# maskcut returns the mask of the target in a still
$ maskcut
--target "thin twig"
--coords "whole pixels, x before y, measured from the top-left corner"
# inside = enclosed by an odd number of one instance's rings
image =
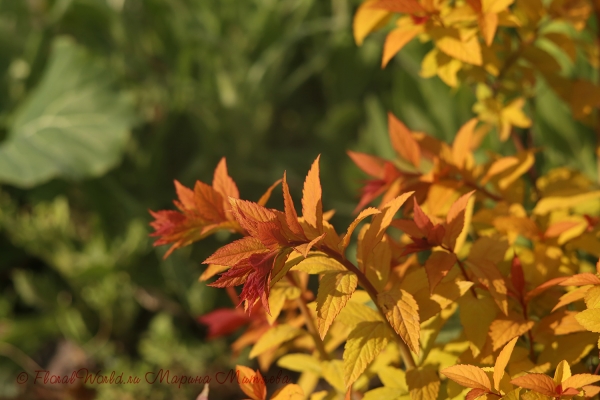
[[[306,304],[302,296],[300,296],[297,301],[299,308],[305,319],[309,332],[313,338],[316,348],[319,353],[322,360],[329,360],[331,359],[326,349],[318,331],[311,313]],[[299,286],[296,283],[293,278],[288,275],[285,276],[291,284],[297,287]]]

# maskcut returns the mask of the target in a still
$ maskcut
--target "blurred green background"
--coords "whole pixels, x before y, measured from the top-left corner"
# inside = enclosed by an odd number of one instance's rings
[[[348,148],[392,158],[385,119],[389,109],[415,130],[423,130],[450,142],[459,126],[470,118],[474,96],[469,87],[454,91],[437,79],[421,79],[417,73],[427,46],[412,42],[385,71],[379,68],[384,33],[374,34],[359,49],[352,38],[351,21],[359,0],[1,0],[0,5],[0,299],[0,398],[194,399],[201,386],[153,385],[98,385],[85,389],[69,386],[69,392],[41,390],[40,385],[17,385],[18,372],[52,367],[69,373],[80,366],[140,376],[162,368],[178,374],[206,375],[235,366],[227,345],[232,339],[205,340],[206,330],[194,319],[218,306],[231,306],[224,293],[197,281],[203,269],[200,262],[230,238],[220,234],[161,259],[167,248],[152,248],[149,210],[172,209],[174,178],[191,187],[196,179],[210,183],[214,167],[223,155],[244,199],[256,200],[286,169],[293,194],[299,201],[304,176],[315,157],[320,153],[325,208],[338,210],[332,222],[342,230],[351,219],[363,176],[344,153]],[[573,121],[566,106],[542,85],[536,111],[535,146],[546,146],[540,167],[569,164],[594,176],[592,129]],[[242,394],[234,385],[213,385],[211,398],[239,398]],[[510,153],[512,144],[501,144],[491,134],[484,147]],[[278,191],[269,204],[280,206]]]

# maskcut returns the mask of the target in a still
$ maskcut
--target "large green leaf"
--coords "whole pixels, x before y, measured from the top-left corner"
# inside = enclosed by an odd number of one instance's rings
[[[38,86],[18,109],[12,122],[7,140],[0,145],[0,181],[22,187],[30,187],[57,177],[75,179],[101,175],[118,162],[129,135],[129,129],[133,121],[131,108],[125,98],[111,89],[111,80],[101,62],[92,58],[72,40],[63,37],[55,40],[52,53],[46,71]]]

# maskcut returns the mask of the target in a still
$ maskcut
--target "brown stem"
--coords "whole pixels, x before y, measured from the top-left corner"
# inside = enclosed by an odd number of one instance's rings
[[[322,360],[329,360],[331,359],[328,353],[320,336],[311,313],[306,304],[302,296],[297,299],[297,302],[301,312],[303,315],[307,325],[309,332],[313,338],[316,348]],[[286,278],[290,281],[293,286],[299,287],[296,283],[293,278],[286,274]]]
[[[363,272],[352,263],[336,252],[326,247],[320,249],[327,254],[327,255],[340,263],[349,271],[356,275],[360,284],[367,292],[390,329],[394,332],[396,332],[388,320],[385,316],[386,314],[378,303],[378,291],[371,283]],[[401,337],[397,336],[397,340],[402,358],[407,370],[416,368],[416,364],[413,358],[410,350],[407,345]]]
[[[528,338],[530,346],[530,359],[534,362],[536,362],[536,356],[534,350],[534,340],[533,335],[531,329],[527,331],[528,335]],[[529,321],[527,305],[527,304],[523,299],[522,304],[523,315],[526,321]]]
[[[503,198],[490,192],[486,189],[477,185],[478,184],[471,182],[467,181],[465,182],[466,186],[467,186],[480,192],[491,199],[495,201],[501,201],[504,199]]]
[[[594,372],[594,375],[598,375],[598,374],[600,371],[600,359],[599,362]],[[600,350],[599,352],[599,359],[600,357]]]
[[[456,258],[456,259],[463,276],[465,279],[466,280],[472,282],[471,278],[470,280],[466,272],[466,270],[463,264],[458,257],[457,255]],[[474,286],[471,286],[470,290],[475,299],[477,299],[477,295]]]

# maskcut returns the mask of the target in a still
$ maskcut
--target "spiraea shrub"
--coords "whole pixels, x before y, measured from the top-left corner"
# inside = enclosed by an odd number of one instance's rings
[[[597,67],[598,48],[593,31],[599,4],[581,0],[463,0],[367,0],[356,10],[354,32],[358,45],[374,30],[389,29],[383,47],[383,66],[412,39],[433,45],[422,61],[422,77],[438,76],[450,86],[470,85],[476,94],[475,117],[465,122],[450,144],[409,128],[391,113],[388,117],[389,140],[398,157],[392,160],[349,150],[348,155],[367,176],[353,222],[347,227],[335,227],[329,222],[335,210],[322,209],[327,187],[321,188],[318,157],[306,175],[299,214],[284,173],[259,199],[243,200],[223,158],[216,168],[212,184],[197,181],[192,189],[175,182],[177,210],[152,211],[155,245],[171,245],[166,255],[224,229],[239,236],[207,257],[201,279],[212,286],[225,289],[233,302],[231,308],[219,309],[200,317],[213,338],[246,329],[231,346],[234,353],[250,347],[249,357],[258,361],[259,370],[238,366],[241,390],[251,399],[478,399],[533,399],[596,398],[600,392],[600,340],[600,186],[589,177],[566,166],[541,173],[536,166],[536,155],[544,154],[521,139],[535,128],[526,110],[535,107],[537,80],[543,79],[571,108],[573,116],[590,125],[600,99],[598,87],[589,76],[564,69],[558,53]],[[298,380],[269,394],[261,374],[272,365],[301,373]],[[498,135],[501,140],[513,139],[514,152],[508,155],[479,151],[487,135]],[[271,194],[283,194],[283,211],[268,207]]]

